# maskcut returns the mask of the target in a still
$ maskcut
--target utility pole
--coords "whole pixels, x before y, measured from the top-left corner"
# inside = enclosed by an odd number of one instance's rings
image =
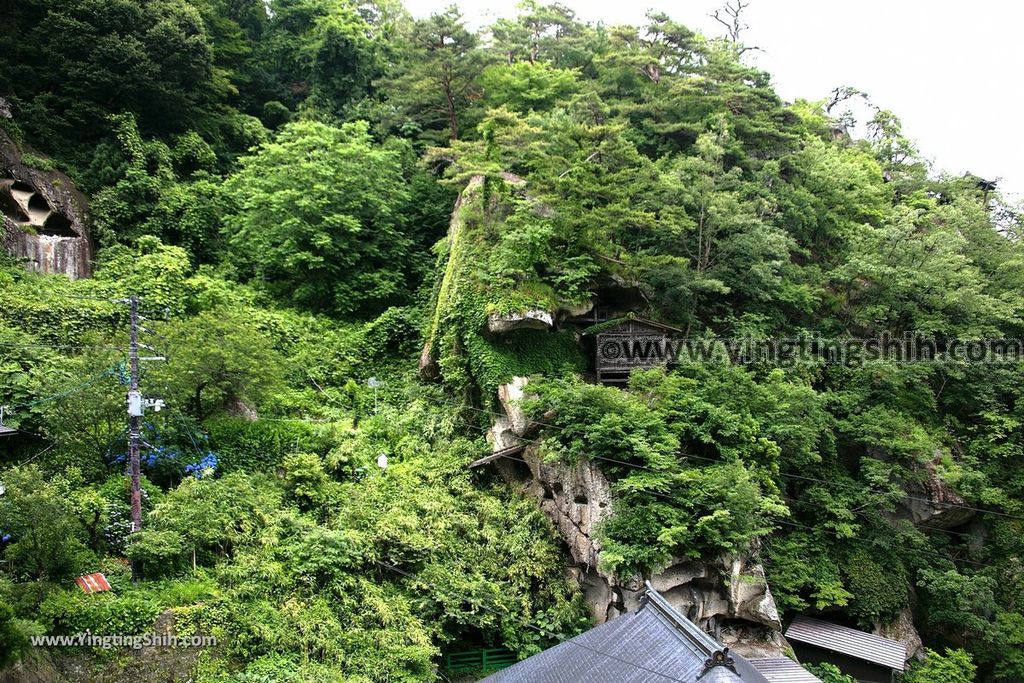
[[[140,451],[141,446],[140,419],[143,413],[143,403],[139,385],[138,329],[139,317],[139,298],[133,295],[128,300],[130,316],[129,364],[130,382],[127,403],[129,419],[128,445],[129,449],[129,471],[131,482],[131,533],[141,531],[142,525],[141,496],[140,480],[141,476]],[[140,577],[140,569],[137,561],[132,561],[132,579],[137,582]]]
[[[144,399],[140,387],[140,361],[161,361],[166,359],[162,356],[139,358],[139,347],[152,348],[139,343],[138,337],[140,327],[139,296],[133,295],[117,302],[129,305],[129,322],[130,330],[128,354],[129,358],[129,390],[127,396],[127,410],[129,419],[128,442],[129,453],[128,466],[130,481],[131,507],[131,534],[140,531],[142,527],[141,482],[141,469],[140,454],[142,443],[140,428],[140,420],[146,408],[152,408],[158,412],[165,406],[162,399]],[[132,561],[132,579],[137,582],[141,576],[141,568],[138,562]]]

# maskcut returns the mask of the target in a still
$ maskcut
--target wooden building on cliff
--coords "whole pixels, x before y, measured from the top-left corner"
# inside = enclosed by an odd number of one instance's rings
[[[610,320],[593,326],[584,331],[584,336],[592,354],[597,380],[604,384],[621,385],[627,383],[629,376],[633,370],[666,366],[673,363],[675,359],[672,344],[678,341],[681,330],[653,321],[637,317],[629,316],[615,320]]]

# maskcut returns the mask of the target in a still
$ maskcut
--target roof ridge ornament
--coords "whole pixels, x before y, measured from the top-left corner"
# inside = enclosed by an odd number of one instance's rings
[[[698,678],[702,678],[708,671],[716,667],[723,666],[739,676],[736,668],[734,659],[729,655],[730,647],[724,647],[720,650],[714,651],[709,658],[705,660],[704,666],[703,670]]]

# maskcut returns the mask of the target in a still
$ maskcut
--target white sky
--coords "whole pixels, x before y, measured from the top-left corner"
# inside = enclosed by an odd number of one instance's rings
[[[1024,69],[1024,2],[1015,0],[752,0],[744,15],[750,27],[743,42],[760,46],[766,51],[753,57],[755,63],[772,74],[776,89],[786,101],[799,97],[822,99],[838,85],[851,85],[868,93],[876,105],[893,110],[903,121],[905,133],[917,142],[924,156],[934,161],[936,168],[959,174],[968,171],[988,179],[999,178],[1001,191],[1024,195],[1024,166],[1018,158],[1024,153],[1024,99],[1022,92]],[[711,36],[723,33],[709,14],[725,2],[719,0],[563,0],[583,20],[641,24],[648,8],[663,11],[677,21]],[[459,3],[472,25],[483,26],[498,16],[513,16],[517,0],[464,1]],[[426,16],[451,4],[451,0],[404,0],[415,17]]]

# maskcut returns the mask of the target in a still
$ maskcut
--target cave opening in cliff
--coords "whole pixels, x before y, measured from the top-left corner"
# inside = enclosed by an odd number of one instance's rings
[[[32,193],[29,198],[28,205],[29,210],[36,210],[45,212],[49,212],[51,210],[49,205],[43,196],[36,192]]]
[[[61,237],[78,237],[77,233],[72,228],[71,222],[65,215],[55,212],[51,212],[46,218],[39,231],[41,235]]]
[[[28,183],[8,176],[0,180],[0,208],[5,216],[19,224],[33,226],[40,235],[59,237],[79,237],[73,229],[71,221],[62,214],[54,211],[44,196]]]
[[[20,223],[28,221],[28,217],[10,192],[10,184],[0,181],[0,211],[11,220]]]

